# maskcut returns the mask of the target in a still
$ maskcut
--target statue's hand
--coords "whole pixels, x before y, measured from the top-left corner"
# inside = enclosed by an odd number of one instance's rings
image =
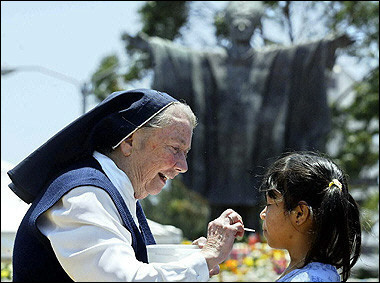
[[[346,34],[343,34],[333,39],[332,42],[334,49],[347,47],[355,42],[355,40],[350,37]]]
[[[143,51],[149,52],[150,50],[149,37],[144,33],[141,32],[136,35],[137,36],[132,36],[126,33],[125,32],[122,36],[122,40],[124,40],[128,45],[130,47],[142,50]]]

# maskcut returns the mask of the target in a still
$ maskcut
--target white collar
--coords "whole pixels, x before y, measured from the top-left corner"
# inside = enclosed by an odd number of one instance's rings
[[[119,192],[123,198],[133,217],[138,224],[136,213],[136,204],[137,200],[134,196],[134,190],[131,182],[127,175],[121,170],[117,166],[112,159],[100,153],[101,152],[94,151],[93,156],[100,164],[103,170],[112,183],[116,188]]]

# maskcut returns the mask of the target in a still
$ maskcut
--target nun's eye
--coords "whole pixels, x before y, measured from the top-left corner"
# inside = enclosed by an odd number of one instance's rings
[[[173,153],[176,154],[180,152],[180,148],[172,146],[171,146]]]

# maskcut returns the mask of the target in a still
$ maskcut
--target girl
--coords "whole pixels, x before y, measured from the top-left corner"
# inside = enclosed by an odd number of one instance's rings
[[[261,211],[260,217],[263,221],[263,232],[269,245],[273,248],[286,249],[290,256],[290,264],[277,281],[282,282],[290,282],[301,281],[305,282],[332,281],[342,281],[337,270],[339,270],[344,282],[349,278],[351,269],[359,258],[361,245],[361,229],[358,206],[353,198],[349,193],[345,174],[333,161],[316,153],[308,152],[301,152],[297,153],[290,153],[279,159],[270,167],[264,177],[260,190],[266,193],[266,207]]]

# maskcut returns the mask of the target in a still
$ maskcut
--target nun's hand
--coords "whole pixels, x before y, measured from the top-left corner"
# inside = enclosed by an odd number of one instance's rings
[[[204,237],[200,237],[192,242],[193,245],[198,245],[198,246],[201,250],[205,245],[207,241],[208,240]],[[220,270],[219,265],[216,265],[214,268],[209,271],[209,273],[210,277],[214,275],[215,275],[219,274]]]
[[[201,238],[197,240],[197,244],[203,246],[201,252],[204,256],[208,265],[209,270],[211,275],[211,271],[216,272],[217,268],[219,273],[219,269],[218,264],[226,260],[230,253],[232,249],[234,241],[237,236],[243,236],[244,232],[244,228],[241,216],[231,209],[227,209],[227,210],[223,212],[221,216],[214,220],[209,223],[206,242],[204,244],[204,239]]]

